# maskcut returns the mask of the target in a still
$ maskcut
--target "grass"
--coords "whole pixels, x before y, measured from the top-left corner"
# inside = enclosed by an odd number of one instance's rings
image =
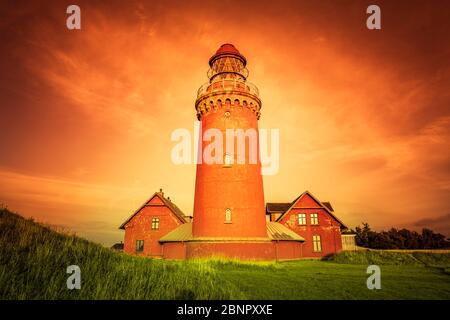
[[[450,299],[450,255],[421,253],[408,254],[377,251],[345,252],[328,261],[308,260],[285,262],[254,262],[219,258],[182,261],[170,261],[142,258],[118,253],[73,235],[63,234],[12,213],[5,209],[0,209],[0,299]],[[366,269],[369,264],[378,264],[381,268],[382,290],[368,290],[366,286]],[[74,264],[81,268],[81,290],[68,290],[66,286],[66,267]]]
[[[370,250],[366,251],[348,252],[343,252],[333,257],[332,260],[337,263],[352,264],[369,265],[373,264],[378,265],[422,266],[437,267],[441,267],[445,268],[450,266],[450,254],[434,253],[420,253],[422,252],[406,253],[394,252],[378,250]]]

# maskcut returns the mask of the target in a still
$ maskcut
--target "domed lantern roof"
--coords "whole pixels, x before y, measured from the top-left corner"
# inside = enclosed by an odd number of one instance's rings
[[[236,49],[234,45],[227,43],[225,43],[218,49],[214,55],[210,58],[209,63],[210,68],[207,74],[211,81],[220,75],[221,79],[226,78],[230,78],[238,76],[243,77],[240,79],[245,80],[248,76],[248,71],[246,67],[247,62],[245,57]]]
[[[234,45],[229,43],[224,43],[226,44],[221,45],[219,49],[216,52],[210,59],[209,61],[209,65],[212,66],[213,62],[220,57],[224,55],[230,55],[235,56],[241,60],[243,60],[242,61],[245,67],[247,61],[245,57],[238,51]]]

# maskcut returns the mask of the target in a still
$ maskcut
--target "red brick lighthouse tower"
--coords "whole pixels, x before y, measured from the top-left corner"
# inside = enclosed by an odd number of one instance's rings
[[[204,157],[197,167],[194,208],[194,220],[192,232],[195,238],[203,238],[268,239],[266,227],[264,197],[259,152],[258,129],[258,120],[260,115],[261,103],[257,87],[247,81],[248,72],[246,68],[246,58],[231,44],[223,44],[209,60],[210,68],[208,72],[209,81],[199,89],[195,107],[197,111],[197,116],[200,121],[203,135],[209,131],[222,133],[223,141],[223,155],[215,157],[215,161],[207,161]],[[211,143],[221,141],[206,141],[204,137],[199,149],[203,154],[207,153]],[[227,150],[226,144],[234,143],[234,147]],[[234,135],[227,134],[227,130],[234,129]]]
[[[223,44],[209,60],[208,82],[199,88],[195,105],[198,120],[202,123],[199,138],[199,160],[196,177],[193,222],[184,222],[159,239],[162,257],[172,259],[186,259],[198,257],[219,256],[264,260],[279,259],[293,259],[301,257],[303,238],[280,223],[266,220],[259,148],[258,121],[260,114],[261,102],[257,88],[247,81],[246,59],[232,44]]]

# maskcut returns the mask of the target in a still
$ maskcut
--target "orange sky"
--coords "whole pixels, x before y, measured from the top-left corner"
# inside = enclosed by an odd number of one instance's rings
[[[222,43],[231,42],[247,57],[250,80],[259,87],[263,105],[260,128],[280,128],[280,169],[277,175],[263,177],[266,201],[290,201],[307,189],[320,199],[332,203],[339,217],[351,227],[367,220],[376,229],[397,226],[416,228],[427,226],[450,236],[450,43],[448,33],[450,29],[449,4],[444,1],[266,1],[176,1],[110,1],[104,2],[76,1],[82,12],[82,31],[70,31],[65,28],[66,7],[74,1],[56,3],[49,1],[0,3],[0,201],[21,214],[52,224],[64,226],[90,239],[109,245],[123,238],[118,226],[160,186],[184,212],[192,213],[195,177],[195,165],[173,165],[170,159],[172,131],[177,128],[192,129],[195,116],[194,104],[198,87],[206,81],[207,61]],[[382,31],[371,31],[365,28],[366,7],[376,2],[382,10]]]

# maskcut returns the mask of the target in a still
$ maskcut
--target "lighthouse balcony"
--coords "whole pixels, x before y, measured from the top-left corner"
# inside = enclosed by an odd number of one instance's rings
[[[198,99],[215,92],[240,92],[256,96],[259,99],[259,91],[257,87],[253,84],[249,82],[236,79],[221,79],[210,82],[204,84],[198,89],[197,98]]]

